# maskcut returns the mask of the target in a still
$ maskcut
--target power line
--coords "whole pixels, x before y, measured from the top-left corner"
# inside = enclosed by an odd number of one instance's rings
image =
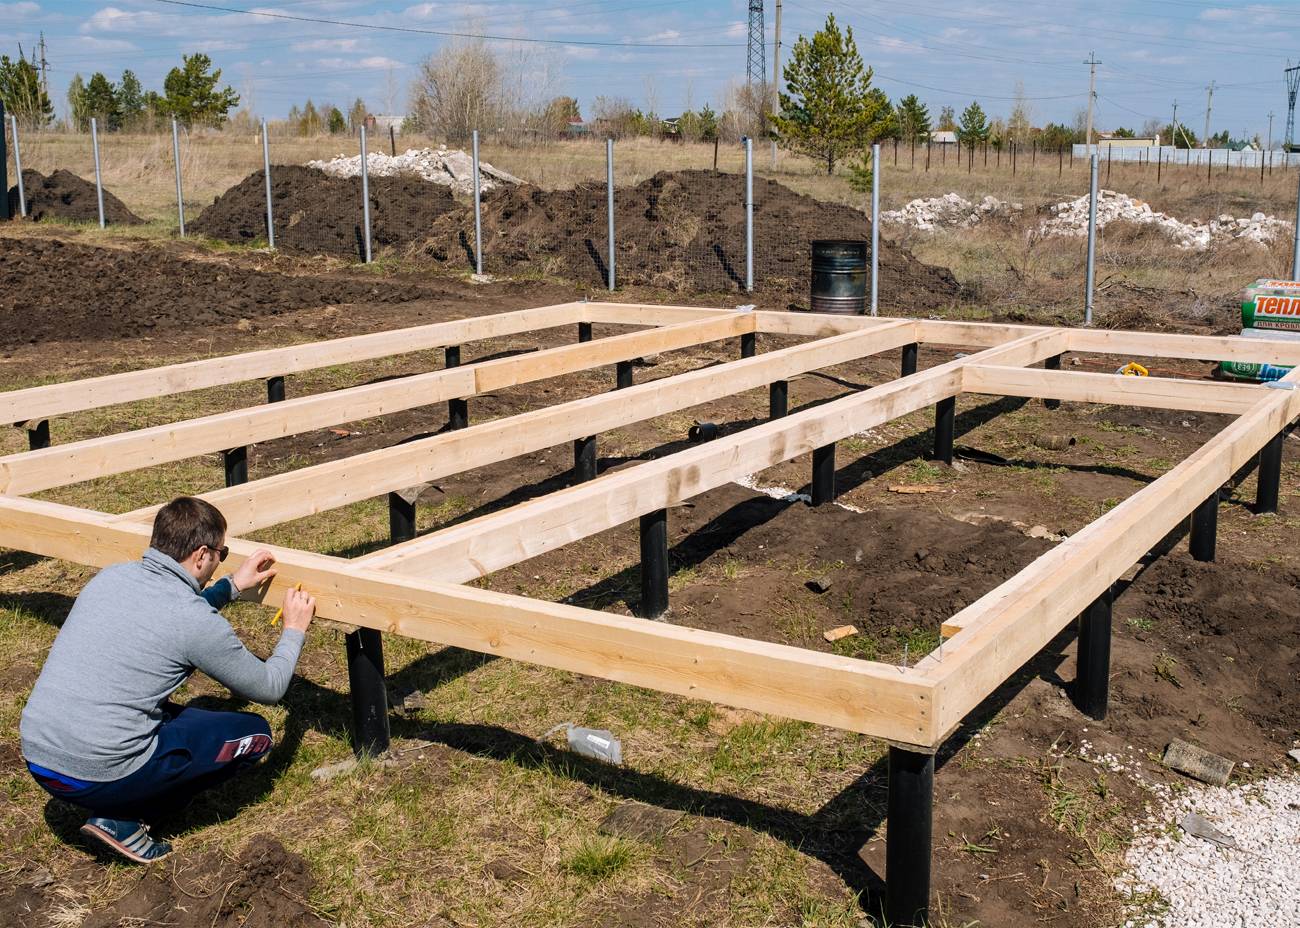
[[[642,42],[620,42],[568,39],[550,39],[420,28],[366,23],[228,7],[182,0],[153,0],[153,2],[175,6],[288,21],[322,24],[407,34],[430,35],[448,38],[465,38],[527,44],[594,47],[676,49],[731,48],[746,47],[740,43],[685,43],[673,44]]]

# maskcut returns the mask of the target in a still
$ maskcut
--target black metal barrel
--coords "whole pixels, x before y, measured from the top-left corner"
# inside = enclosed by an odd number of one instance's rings
[[[868,241],[864,240],[818,240],[812,242],[812,262],[810,307],[813,312],[850,314],[864,314],[866,309]]]

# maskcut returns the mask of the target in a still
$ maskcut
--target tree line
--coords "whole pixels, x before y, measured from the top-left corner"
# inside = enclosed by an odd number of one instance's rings
[[[146,90],[132,69],[125,69],[116,83],[100,72],[93,73],[87,81],[79,72],[71,81],[66,94],[69,127],[86,132],[93,117],[99,130],[112,132],[124,130],[147,131],[159,128],[174,118],[187,129],[196,126],[220,127],[228,120],[230,111],[239,105],[240,97],[230,86],[221,86],[221,70],[212,68],[211,58],[204,54],[182,55],[182,64],[171,69],[165,77],[161,91]],[[54,109],[33,60],[26,58],[20,47],[18,59],[0,56],[0,101],[27,129],[41,129],[54,122]]]

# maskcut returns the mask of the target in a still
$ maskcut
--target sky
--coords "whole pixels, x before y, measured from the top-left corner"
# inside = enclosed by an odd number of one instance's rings
[[[513,65],[526,69],[531,93],[576,96],[585,115],[596,95],[621,97],[666,117],[707,103],[720,110],[730,87],[745,80],[748,4],[745,0],[481,0],[469,3],[290,0],[260,6],[246,0],[17,0],[0,3],[0,33],[28,51],[45,32],[52,98],[62,114],[69,80],[99,70],[115,81],[129,67],[148,88],[160,89],[164,75],[186,52],[205,51],[255,114],[277,119],[308,98],[342,107],[361,96],[373,112],[406,112],[407,90],[422,59],[454,39],[445,33],[484,33]],[[853,29],[861,55],[891,100],[915,92],[936,116],[943,105],[960,110],[976,99],[991,116],[1007,116],[1020,84],[1035,123],[1070,122],[1087,103],[1090,53],[1097,58],[1097,126],[1139,128],[1149,117],[1169,122],[1176,99],[1179,119],[1199,135],[1204,128],[1208,84],[1215,81],[1210,129],[1267,138],[1270,110],[1275,114],[1271,138],[1280,140],[1285,122],[1288,54],[1300,62],[1300,4],[1237,3],[1208,0],[916,0],[912,3],[783,1],[782,60],[800,34],[812,35],[830,13]],[[766,68],[772,65],[775,0],[765,0]]]

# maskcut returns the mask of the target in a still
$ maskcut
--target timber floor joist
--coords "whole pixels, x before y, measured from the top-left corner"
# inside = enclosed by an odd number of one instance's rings
[[[227,488],[200,494],[223,510],[230,524],[228,571],[259,546],[240,535],[388,494],[391,507],[412,506],[402,492],[429,481],[573,441],[576,481],[566,489],[416,537],[412,520],[387,548],[351,560],[281,547],[275,584],[257,594],[276,602],[296,582],[315,593],[319,615],[365,630],[435,642],[875,736],[894,744],[900,782],[921,783],[946,737],[1003,682],[1078,616],[1104,616],[1108,642],[1110,591],[1117,578],[1192,515],[1194,551],[1213,551],[1213,514],[1219,488],[1258,458],[1275,497],[1281,434],[1300,414],[1297,371],[1271,386],[1061,370],[1060,357],[1073,352],[1143,358],[1222,359],[1300,366],[1300,342],[583,301],[0,393],[8,421],[27,426],[112,405],[263,378],[280,382],[263,405],[0,456],[0,545],[92,566],[138,557],[146,545],[157,505],[117,515],[35,499],[30,494],[221,451],[227,456]],[[1235,417],[1226,428],[1178,465],[945,622],[942,648],[906,668],[483,590],[466,582],[640,517],[643,557],[652,557],[668,509],[709,490],[811,452],[814,462],[814,498],[833,497],[833,447],[841,440],[927,407],[936,408],[936,456],[951,455],[953,403],[963,393],[1222,413]],[[578,450],[604,432],[765,386],[772,390],[772,419],[711,441],[597,477],[579,477]],[[248,481],[229,465],[229,449],[441,402],[449,404],[449,430],[407,443]],[[445,369],[284,400],[283,374],[440,347],[448,350]],[[502,418],[469,424],[466,402],[492,391],[614,365],[616,389]],[[894,350],[903,352],[900,377],[786,415],[786,382],[800,375]],[[632,359],[737,339],[737,359],[633,385]],[[476,363],[459,355],[465,343],[561,326],[577,326],[577,343]],[[917,371],[917,345],[965,348],[954,359]],[[895,894],[891,884],[889,906],[897,917],[918,917],[916,892]],[[804,340],[756,354],[756,336],[767,334]],[[666,549],[659,564],[642,563],[643,582],[657,574],[666,599]],[[635,327],[634,331],[592,339],[592,325]],[[1080,685],[1104,688],[1105,672],[1093,667]]]

